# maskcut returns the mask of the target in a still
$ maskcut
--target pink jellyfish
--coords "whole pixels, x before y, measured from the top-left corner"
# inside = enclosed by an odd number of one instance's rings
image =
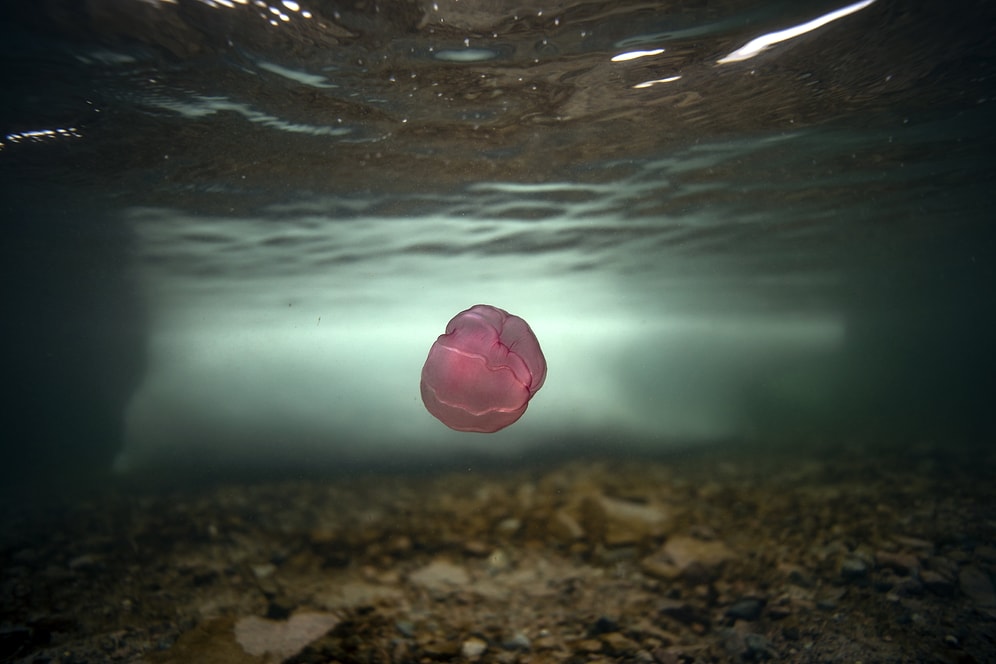
[[[526,410],[529,401],[542,386],[546,375],[546,362],[535,335],[524,320],[493,306],[480,304],[458,314],[447,324],[446,333],[440,336],[431,347],[421,375],[421,395],[426,408],[434,416],[450,428],[461,431],[491,433],[506,427],[518,420]]]

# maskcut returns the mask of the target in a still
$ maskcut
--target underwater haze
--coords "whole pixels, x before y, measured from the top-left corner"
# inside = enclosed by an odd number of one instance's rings
[[[3,101],[0,107],[4,294],[4,475],[15,480],[47,473],[167,473],[453,464],[548,455],[643,453],[729,441],[871,439],[979,441],[993,434],[996,309],[994,231],[996,51],[992,2],[815,1],[619,2],[472,0],[337,2],[326,0],[57,0],[6,6],[0,19]],[[528,321],[547,357],[548,378],[519,421],[494,435],[451,431],[424,410],[418,380],[430,346],[454,315],[476,304],[494,305]]]

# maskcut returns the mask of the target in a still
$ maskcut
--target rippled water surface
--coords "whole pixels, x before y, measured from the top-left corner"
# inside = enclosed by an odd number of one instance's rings
[[[73,463],[128,470],[166,463],[204,467],[267,464],[304,465],[548,450],[650,448],[718,440],[856,435],[977,437],[991,432],[993,296],[994,12],[990,3],[827,2],[537,2],[440,0],[339,3],[256,0],[56,0],[4,10],[0,159],[5,236],[10,427],[12,456],[34,466]],[[481,301],[528,319],[548,356],[548,380],[519,424],[491,437],[458,434],[431,419],[418,399],[418,376],[426,352],[451,316]]]

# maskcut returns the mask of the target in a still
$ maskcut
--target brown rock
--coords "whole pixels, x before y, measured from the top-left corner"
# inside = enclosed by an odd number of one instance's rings
[[[438,635],[428,634],[417,639],[417,644],[422,653],[433,658],[453,658],[461,651],[462,643],[447,639]]]
[[[956,578],[959,570],[959,566],[956,562],[945,556],[934,556],[927,559],[926,564],[927,568],[940,574],[951,581]]]
[[[310,643],[325,634],[339,622],[339,618],[331,613],[303,612],[292,616],[286,621],[277,621],[251,616],[239,620],[234,627],[235,639],[247,654],[256,657],[267,655],[274,657],[278,661],[284,661],[298,654]]]
[[[551,650],[558,649],[562,644],[554,635],[544,635],[532,640],[532,646],[534,650],[542,651],[543,650]]]
[[[892,589],[891,593],[899,597],[906,597],[920,595],[923,591],[923,586],[921,582],[912,577],[904,577],[899,579]]]
[[[915,576],[919,574],[920,568],[920,564],[917,557],[910,554],[892,553],[884,551],[877,551],[875,557],[877,566],[891,569],[900,574],[910,576]]]
[[[480,540],[472,539],[464,542],[463,545],[464,552],[473,556],[486,556],[491,552],[492,548],[487,542]]]
[[[495,527],[496,534],[503,537],[510,537],[516,534],[520,529],[523,523],[519,519],[512,517],[507,517],[509,518],[502,519]]]
[[[463,642],[461,646],[461,655],[466,658],[471,659],[475,659],[481,656],[487,649],[487,644],[484,640],[477,637],[471,637]]]
[[[653,650],[652,654],[656,662],[660,664],[678,664],[683,661],[682,657],[684,652],[679,648],[673,647],[660,647]]]
[[[662,506],[638,503],[609,497],[602,495],[593,495],[585,498],[582,504],[582,527],[609,547],[630,544],[636,544],[648,538],[664,536],[667,532],[671,519]]]
[[[615,655],[630,655],[634,653],[639,649],[639,645],[619,632],[612,632],[601,636],[600,639],[609,653]]]
[[[464,568],[444,560],[438,560],[409,574],[408,579],[410,583],[424,588],[434,593],[444,594],[462,589],[470,583],[470,577]]]
[[[183,633],[169,649],[153,660],[159,664],[185,664],[189,662],[243,662],[247,664],[264,663],[262,658],[250,656],[236,641],[233,631],[233,617],[222,617],[204,621]]]
[[[678,579],[682,575],[682,570],[661,553],[658,553],[647,557],[640,561],[640,567],[644,573],[655,578],[667,581]]]
[[[327,592],[316,595],[315,600],[318,604],[327,609],[358,608],[375,606],[379,604],[395,604],[404,596],[399,588],[356,581],[349,581],[336,586]]]
[[[934,550],[934,546],[933,542],[910,536],[900,536],[898,535],[891,538],[897,543],[904,548],[915,550],[921,552],[930,553]]]
[[[583,539],[585,532],[576,519],[563,509],[558,509],[552,516],[549,521],[548,528],[549,532],[556,540],[568,543]]]
[[[691,581],[704,581],[716,576],[724,563],[736,558],[736,554],[722,541],[703,541],[687,536],[677,536],[668,539],[660,551],[642,560],[641,565],[644,572],[652,576],[665,579],[672,579],[679,575]]]

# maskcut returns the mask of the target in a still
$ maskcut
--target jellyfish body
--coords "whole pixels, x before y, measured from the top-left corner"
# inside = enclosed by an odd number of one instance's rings
[[[491,433],[506,427],[518,420],[526,410],[529,401],[543,384],[546,374],[546,362],[535,335],[524,320],[494,306],[479,304],[456,315],[447,325],[445,334],[439,336],[431,348],[421,373],[421,394],[424,405],[430,413],[450,428],[460,431]]]

